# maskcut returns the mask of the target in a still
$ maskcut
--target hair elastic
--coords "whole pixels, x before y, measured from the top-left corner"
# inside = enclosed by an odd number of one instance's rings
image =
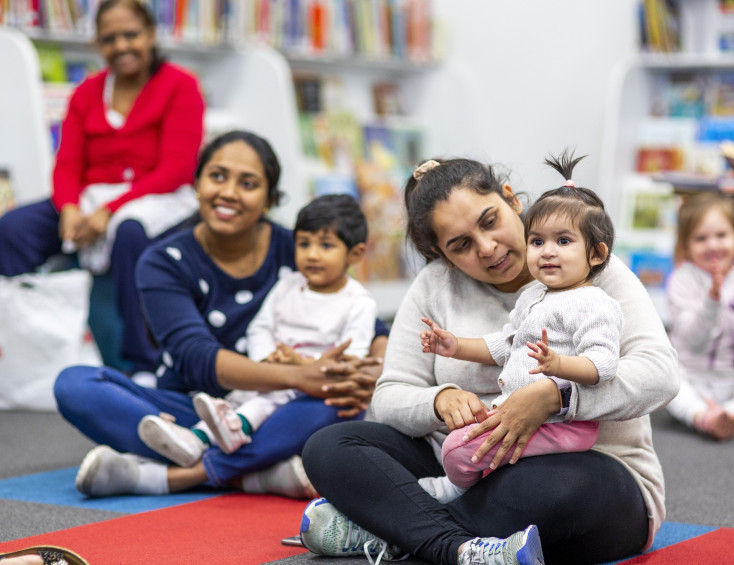
[[[569,179],[565,182],[565,185],[563,186],[570,187],[575,187],[575,184],[573,180]]]
[[[423,163],[418,167],[414,171],[412,176],[417,182],[429,171],[439,166],[441,164],[437,161],[432,159]]]

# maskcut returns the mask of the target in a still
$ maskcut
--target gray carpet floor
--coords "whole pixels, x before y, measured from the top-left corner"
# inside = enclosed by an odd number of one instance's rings
[[[734,527],[734,500],[731,495],[734,484],[734,441],[722,443],[707,439],[691,432],[675,421],[665,411],[652,414],[654,445],[659,454],[665,473],[667,493],[667,521],[716,526]],[[0,411],[0,479],[44,471],[76,466],[93,444],[65,422],[58,414],[45,412]],[[117,517],[119,513],[65,507],[0,499],[0,542]],[[332,565],[366,563],[364,559],[319,558],[309,553],[278,561],[279,564],[313,565],[317,562]],[[401,562],[410,565],[424,562],[412,559]]]

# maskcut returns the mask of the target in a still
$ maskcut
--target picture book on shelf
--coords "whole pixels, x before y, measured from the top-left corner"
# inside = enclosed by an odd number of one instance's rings
[[[629,268],[646,287],[664,287],[668,277],[672,272],[674,264],[672,255],[668,253],[664,253],[652,250],[640,249],[629,252]]]

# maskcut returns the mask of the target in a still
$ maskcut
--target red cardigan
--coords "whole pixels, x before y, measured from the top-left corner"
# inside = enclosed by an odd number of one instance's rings
[[[204,101],[195,76],[178,66],[164,62],[143,87],[121,129],[114,129],[106,122],[103,92],[107,70],[100,71],[84,80],[72,94],[61,132],[61,139],[53,174],[53,188],[52,201],[59,212],[65,204],[78,204],[81,192],[89,184],[131,182],[131,190],[106,205],[113,213],[127,202],[148,194],[172,192],[182,185],[192,183],[203,132]]]

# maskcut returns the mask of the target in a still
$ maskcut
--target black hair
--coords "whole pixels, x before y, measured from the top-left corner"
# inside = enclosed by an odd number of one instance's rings
[[[271,206],[278,205],[283,195],[278,186],[281,172],[281,167],[277,156],[268,141],[254,133],[248,131],[234,130],[220,135],[212,140],[201,150],[195,172],[195,181],[199,180],[204,168],[212,158],[213,154],[225,145],[239,141],[244,142],[256,152],[263,166],[264,171],[268,186],[268,201]]]
[[[461,158],[448,159],[434,158],[438,165],[426,171],[418,180],[412,175],[408,178],[404,190],[404,199],[407,216],[407,236],[421,255],[428,261],[439,257],[437,238],[433,228],[432,216],[436,205],[448,199],[454,189],[461,187],[469,188],[482,195],[496,193],[509,204],[510,202],[503,194],[502,189],[505,179],[500,177],[493,167],[474,160]]]
[[[149,30],[155,30],[157,26],[155,18],[149,8],[139,0],[104,0],[99,4],[95,18],[95,24],[98,35],[102,15],[113,7],[120,5],[125,6],[141,19],[145,27]],[[165,60],[158,49],[157,45],[154,45],[151,51],[152,58],[149,71],[151,76],[157,71]]]
[[[357,201],[351,196],[347,194],[334,194],[317,197],[299,211],[294,228],[294,236],[297,231],[302,231],[314,233],[324,229],[333,229],[340,240],[350,249],[359,244],[367,242],[368,232],[368,222]]]
[[[615,233],[613,223],[606,211],[603,202],[593,190],[577,186],[571,181],[574,168],[586,156],[574,157],[573,152],[565,149],[559,157],[548,156],[544,162],[561,174],[567,182],[563,186],[544,192],[526,213],[524,220],[526,239],[533,226],[553,215],[562,214],[579,229],[585,241],[588,262],[601,243],[606,244],[608,251],[607,255],[601,263],[590,268],[587,280],[601,272],[609,262],[613,245]]]

